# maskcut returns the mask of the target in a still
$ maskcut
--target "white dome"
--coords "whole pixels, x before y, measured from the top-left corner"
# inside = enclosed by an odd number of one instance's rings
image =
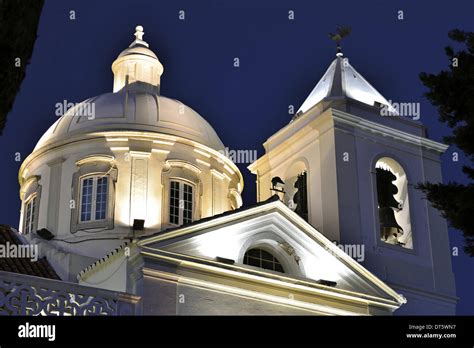
[[[125,89],[119,92],[103,94],[86,100],[72,108],[50,127],[37,143],[35,150],[50,144],[66,140],[74,136],[100,131],[118,131],[122,130],[152,132],[181,137],[192,140],[218,151],[224,149],[224,145],[210,124],[194,110],[179,101],[139,90],[129,90]],[[85,109],[94,105],[94,118],[76,114],[81,107]]]
[[[136,45],[134,46],[126,49],[119,54],[118,58],[127,56],[132,55],[141,55],[148,56],[155,59],[158,59],[155,53],[145,46]]]
[[[41,138],[37,144],[35,150],[50,144],[64,141],[70,138],[95,132],[120,131],[137,131],[159,133],[186,138],[218,151],[224,150],[224,146],[214,130],[207,121],[191,108],[176,100],[163,97],[159,95],[160,87],[160,78],[163,71],[163,67],[154,52],[148,48],[148,44],[143,39],[143,26],[136,26],[135,39],[129,47],[120,53],[111,66],[114,73],[114,93],[103,94],[86,100],[69,109],[59,120],[55,122]]]

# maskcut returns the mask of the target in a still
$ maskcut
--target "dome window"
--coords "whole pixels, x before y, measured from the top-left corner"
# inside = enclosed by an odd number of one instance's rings
[[[36,219],[35,217],[37,209],[37,197],[38,196],[34,195],[28,199],[25,204],[25,215],[23,229],[24,234],[29,234],[34,231],[35,231],[36,227]]]
[[[182,181],[172,180],[170,183],[169,206],[169,220],[170,224],[177,225],[181,225],[193,222],[193,201],[194,191],[193,186],[189,184]]]
[[[105,220],[106,218],[108,194],[108,176],[95,175],[93,176],[89,176],[81,179],[81,184],[80,217],[80,222],[95,221]]]
[[[98,155],[91,155],[76,162],[78,169],[74,174],[72,180],[72,201],[73,203],[71,211],[71,233],[83,230],[93,230],[95,229],[106,230],[114,228],[115,191],[115,185],[117,178],[117,169],[114,165],[114,158],[110,156]]]
[[[165,161],[164,169],[162,172],[162,181],[164,186],[163,191],[162,204],[164,208],[162,211],[162,217],[164,224],[164,228],[170,228],[193,222],[200,219],[201,213],[202,191],[203,193],[202,183],[200,179],[201,170],[192,163],[176,159]]]
[[[36,232],[37,228],[39,210],[39,206],[41,193],[41,185],[39,185],[39,176],[32,176],[25,181],[22,185],[20,192],[20,196],[23,202],[22,209],[22,234],[29,234],[33,232]]]

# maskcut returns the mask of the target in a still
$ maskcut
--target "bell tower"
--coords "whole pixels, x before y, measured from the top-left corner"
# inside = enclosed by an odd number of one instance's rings
[[[380,94],[351,64],[339,49],[335,58],[291,121],[264,143],[265,154],[248,167],[257,177],[257,201],[263,201],[273,194],[272,179],[279,177],[280,198],[291,208],[331,240],[349,250],[353,247],[362,247],[364,251],[363,265],[407,298],[408,302],[396,314],[426,315],[435,314],[455,314],[456,300],[454,278],[452,271],[447,223],[415,187],[420,182],[442,182],[440,158],[447,146],[427,138],[424,126],[416,120],[418,115],[403,115]],[[302,190],[296,197],[305,197],[306,202],[295,202],[295,193]],[[300,214],[302,206],[307,203],[307,215]]]

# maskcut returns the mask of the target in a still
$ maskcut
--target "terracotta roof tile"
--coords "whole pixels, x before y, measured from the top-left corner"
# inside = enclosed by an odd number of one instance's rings
[[[28,258],[14,258],[0,257],[0,271],[4,271],[29,275],[52,279],[56,279],[60,280],[60,278],[49,263],[46,258],[39,259],[35,262]],[[7,243],[11,245],[22,245],[24,244],[19,237],[16,231],[5,225],[0,225],[0,245],[7,245]]]

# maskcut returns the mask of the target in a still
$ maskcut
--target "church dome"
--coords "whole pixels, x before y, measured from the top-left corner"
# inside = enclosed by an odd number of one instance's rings
[[[137,26],[133,43],[118,55],[112,64],[113,90],[77,103],[56,103],[56,121],[39,140],[33,152],[24,159],[18,174],[22,204],[20,230],[36,239],[35,231],[46,228],[56,237],[39,250],[56,260],[54,267],[63,279],[72,279],[80,265],[88,264],[122,245],[124,240],[132,240],[141,235],[163,231],[239,208],[242,204],[243,177],[211,125],[194,110],[177,100],[161,96],[160,86],[163,65],[142,39],[143,27]],[[74,262],[68,257],[69,253],[74,255]]]
[[[181,137],[192,140],[218,151],[224,149],[224,145],[210,124],[194,110],[178,101],[151,93],[138,90],[124,90],[119,92],[103,94],[86,100],[78,104],[57,120],[41,138],[37,144],[35,150],[47,145],[63,141],[79,135],[95,132],[127,130],[125,131],[139,131],[160,133]],[[89,108],[94,111],[92,118],[82,113]]]
[[[88,99],[69,108],[49,129],[41,138],[37,144],[35,150],[50,144],[63,142],[78,136],[96,132],[119,131],[136,131],[160,133],[168,135],[182,137],[196,142],[218,151],[224,150],[223,144],[210,124],[193,109],[174,99],[167,98],[160,95],[160,83],[163,67],[154,52],[148,48],[148,44],[143,39],[143,27],[136,26],[135,39],[129,47],[120,53],[112,65],[114,76],[113,93],[107,93]]]
[[[118,58],[136,54],[147,56],[151,57],[155,59],[158,59],[155,53],[151,50],[145,46],[137,44],[137,45],[128,48],[123,51],[119,54]]]

